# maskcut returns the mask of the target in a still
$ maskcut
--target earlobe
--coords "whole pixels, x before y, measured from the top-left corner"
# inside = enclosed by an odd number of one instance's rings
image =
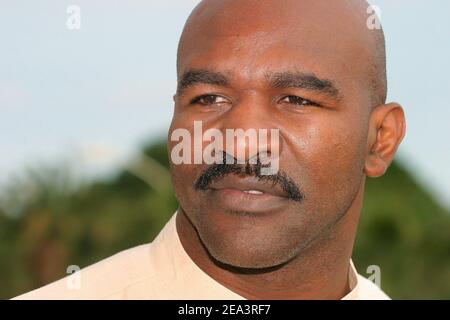
[[[385,173],[392,162],[398,148],[405,135],[406,127],[404,112],[401,106],[396,103],[390,103],[376,107],[372,112],[369,126],[368,143],[367,155],[364,170],[365,174],[370,177],[379,177],[385,174]]]

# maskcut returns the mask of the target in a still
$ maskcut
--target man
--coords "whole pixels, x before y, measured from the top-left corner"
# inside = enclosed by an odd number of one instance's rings
[[[152,243],[125,251],[85,269],[78,274],[79,288],[67,286],[72,279],[64,279],[18,298],[151,299],[388,299],[376,285],[356,273],[351,258],[362,203],[366,177],[379,177],[386,172],[405,133],[404,110],[396,103],[386,103],[387,88],[384,37],[381,29],[367,28],[368,5],[365,1],[287,0],[204,0],[194,10],[187,22],[180,41],[177,60],[178,88],[175,97],[175,111],[169,135],[172,180],[180,208]],[[195,122],[202,124],[203,130],[214,129],[221,133],[229,129],[276,130],[277,139],[260,139],[258,149],[251,148],[249,139],[237,139],[223,144],[223,149],[214,149],[214,155],[233,162],[181,164],[173,158],[178,141],[173,139],[174,133],[181,129],[195,135]],[[264,156],[278,162],[278,170],[267,175],[262,174]],[[193,147],[204,149],[208,141],[203,141]]]

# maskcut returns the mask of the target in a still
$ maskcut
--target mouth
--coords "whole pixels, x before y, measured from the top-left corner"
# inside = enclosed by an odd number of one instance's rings
[[[264,192],[257,190],[241,190],[245,193],[256,195],[263,195],[264,193]]]
[[[243,177],[234,174],[230,174],[216,182],[212,182],[210,186],[206,192],[210,198],[212,204],[220,208],[235,212],[250,212],[254,213],[272,211],[286,205],[289,199],[287,194],[280,186],[269,181],[265,181],[254,177]]]

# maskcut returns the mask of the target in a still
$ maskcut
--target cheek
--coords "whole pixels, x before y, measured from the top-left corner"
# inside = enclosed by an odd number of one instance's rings
[[[194,182],[197,177],[197,169],[195,165],[186,165],[184,164],[178,165],[170,164],[170,170],[174,189],[178,196],[178,193],[189,196],[193,191]]]
[[[347,127],[335,127],[337,126],[325,130],[321,130],[317,137],[318,140],[316,142],[318,146],[315,155],[317,164],[320,164],[322,171],[333,171],[332,176],[337,175],[341,172],[346,172],[354,170],[361,166],[362,156],[362,152],[365,148],[361,134],[358,130],[352,130]]]
[[[312,122],[309,126],[304,127],[303,131],[299,135],[300,137],[295,145],[295,163],[300,163],[300,182],[303,180],[308,184],[305,191],[306,195],[312,197],[327,197],[336,199],[341,198],[354,193],[358,186],[363,173],[365,145],[365,137],[363,125],[352,124],[347,121],[338,121],[335,119],[324,119],[319,125]]]

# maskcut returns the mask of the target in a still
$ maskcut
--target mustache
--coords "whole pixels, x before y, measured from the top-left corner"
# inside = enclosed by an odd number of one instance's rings
[[[261,170],[262,166],[259,160],[256,164],[250,164],[247,160],[246,164],[213,164],[204,169],[198,178],[194,183],[194,189],[197,191],[204,191],[208,190],[212,182],[220,179],[230,174],[245,176],[245,175],[255,177],[260,181],[273,183],[273,186],[277,185],[281,187],[286,194],[288,199],[298,202],[302,201],[304,197],[296,183],[283,172],[281,171],[273,175],[262,175]]]

